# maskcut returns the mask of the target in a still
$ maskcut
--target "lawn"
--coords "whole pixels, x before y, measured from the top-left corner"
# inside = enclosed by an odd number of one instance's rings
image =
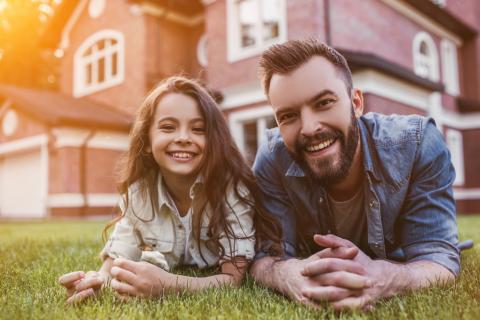
[[[102,243],[100,234],[104,223],[98,222],[0,222],[0,319],[68,319],[72,318],[95,319],[111,318],[116,319],[164,318],[185,319],[193,318],[242,319],[305,319],[309,318],[374,319],[480,319],[480,215],[478,216],[460,216],[458,220],[461,239],[472,239],[477,243],[475,247],[462,255],[462,273],[456,283],[442,288],[437,287],[378,303],[371,313],[354,312],[337,315],[327,308],[321,311],[312,310],[295,304],[268,290],[257,286],[249,278],[243,287],[238,289],[226,288],[219,290],[211,290],[201,293],[166,297],[161,300],[133,300],[123,303],[108,290],[98,298],[76,307],[69,307],[64,304],[65,298],[64,290],[57,284],[57,277],[66,272],[82,269],[87,270],[96,269],[99,265],[98,253]],[[183,270],[188,273],[193,271]]]

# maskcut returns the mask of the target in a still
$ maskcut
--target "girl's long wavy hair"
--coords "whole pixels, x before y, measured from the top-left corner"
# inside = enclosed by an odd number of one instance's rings
[[[159,210],[158,195],[158,178],[159,168],[153,157],[152,153],[146,151],[146,146],[150,146],[149,130],[154,118],[156,107],[165,95],[171,93],[181,93],[193,98],[197,102],[205,123],[206,144],[199,172],[204,177],[204,185],[201,192],[203,203],[199,206],[194,206],[193,223],[193,233],[195,241],[200,242],[201,221],[208,205],[212,213],[208,227],[208,235],[210,239],[207,243],[207,247],[219,250],[220,256],[235,263],[232,255],[234,243],[230,243],[230,252],[226,253],[218,240],[223,232],[229,239],[242,239],[235,236],[234,231],[231,226],[226,220],[226,211],[233,208],[227,208],[227,191],[231,185],[238,199],[254,209],[254,225],[256,232],[257,251],[260,244],[273,243],[269,248],[270,253],[278,256],[283,254],[283,249],[280,243],[282,230],[277,221],[266,211],[261,202],[261,194],[253,174],[238,149],[233,140],[224,117],[216,103],[208,92],[196,81],[179,76],[175,76],[162,81],[148,94],[137,112],[135,121],[130,133],[130,143],[128,151],[119,163],[118,170],[119,179],[117,188],[124,201],[124,211],[119,213],[117,217],[107,224],[103,232],[103,239],[107,238],[108,229],[124,216],[129,205],[128,190],[133,183],[138,183],[140,195],[145,202],[149,197],[153,205],[152,220]],[[250,191],[251,199],[246,198],[240,191],[240,185],[244,186]]]

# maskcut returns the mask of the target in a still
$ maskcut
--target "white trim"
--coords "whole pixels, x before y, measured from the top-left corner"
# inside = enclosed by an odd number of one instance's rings
[[[4,142],[0,144],[0,155],[5,155],[13,153],[29,151],[29,150],[36,149],[48,144],[48,134],[40,134],[38,135],[29,137],[15,140],[8,142]]]
[[[457,200],[471,200],[480,199],[480,188],[464,189],[455,188],[453,189],[454,193],[454,198]]]
[[[101,130],[95,132],[93,136],[87,141],[87,147],[91,148],[106,149],[124,151],[128,150],[129,140],[129,134],[113,131]],[[80,147],[84,145],[86,139],[90,136],[91,131],[86,129],[80,129],[68,127],[60,127],[52,129],[52,133],[55,138],[55,142],[54,146],[57,148],[72,147]]]
[[[445,138],[448,149],[449,148],[451,156],[451,161],[455,169],[456,177],[453,185],[463,185],[465,181],[464,159],[463,136],[461,132],[455,129],[447,128],[445,131]]]
[[[216,0],[201,0],[202,4],[205,6],[211,5],[212,4],[216,2]]]
[[[41,147],[40,154],[41,167],[40,180],[40,192],[42,199],[41,201],[43,205],[43,216],[48,216],[49,214],[48,206],[47,205],[49,189],[49,148],[48,143],[44,143]]]
[[[439,64],[438,51],[434,41],[428,33],[421,31],[416,34],[413,40],[412,45],[413,68],[415,73],[420,77],[427,78],[433,81],[439,81]],[[428,54],[426,54],[421,52],[421,45],[424,44],[427,46]]]
[[[443,124],[447,126],[452,128],[461,130],[474,129],[480,129],[480,112],[471,113],[467,114],[458,114],[458,113],[446,110],[443,110],[442,117]]]
[[[11,100],[7,98],[4,102],[0,107],[0,118],[2,117],[4,113],[9,109],[12,104]]]
[[[149,3],[141,3],[140,8],[142,13],[149,14],[153,16],[160,17],[165,19],[185,26],[192,27],[197,25],[201,23],[205,20],[204,14],[199,14],[195,16],[191,17],[175,12],[170,11],[166,8],[162,7]]]
[[[74,97],[80,97],[108,88],[121,84],[124,80],[125,76],[125,42],[123,33],[112,29],[105,29],[97,32],[88,37],[77,49],[74,55],[73,93]],[[103,58],[104,60],[104,81],[98,82],[98,69],[99,71],[98,61]],[[116,45],[106,41],[104,49],[97,51],[96,43],[102,40],[116,40]],[[87,65],[91,65],[92,75],[92,83],[87,83],[87,76],[86,69]],[[116,70],[116,74],[112,75],[112,58],[115,53],[117,58]],[[90,47],[93,52],[87,56],[83,55]]]
[[[87,4],[88,0],[81,0],[77,5],[72,14],[69,18],[62,31],[61,36],[61,40],[58,49],[65,51],[68,47],[70,43],[69,38],[70,34],[72,30],[79,18],[85,8]]]
[[[54,146],[57,148],[70,147],[79,147],[84,144],[86,139],[90,134],[90,130],[64,127],[60,128],[56,128],[52,129],[52,133],[55,138],[55,142]]]
[[[196,53],[197,60],[200,66],[205,67],[209,66],[208,65],[208,54],[207,43],[208,45],[207,35],[204,33],[197,42]]]
[[[255,82],[227,88],[222,92],[224,97],[221,107],[224,109],[228,109],[240,106],[261,102],[265,102],[267,99],[261,86],[259,82],[255,80]]]
[[[428,111],[429,101],[431,92],[408,83],[386,75],[374,70],[366,70],[355,73],[352,75],[354,86],[365,93],[370,93],[412,106],[424,111]]]
[[[445,28],[430,18],[423,14],[419,12],[414,8],[407,4],[402,1],[396,0],[382,0],[385,4],[389,6],[416,23],[430,32],[442,38],[446,38],[454,42],[457,46],[461,46],[462,42],[461,38],[456,35]]]
[[[457,48],[453,42],[447,39],[442,39],[440,46],[441,50],[442,70],[442,79],[445,86],[445,91],[449,94],[455,96],[459,95],[459,80],[458,67]]]
[[[129,135],[125,133],[121,133],[112,131],[97,131],[94,135],[87,143],[87,147],[91,148],[106,149],[124,151],[128,151],[129,141]]]
[[[228,118],[230,130],[232,134],[232,136],[240,151],[243,153],[245,152],[245,147],[244,134],[243,123],[251,120],[260,119],[265,117],[274,115],[273,110],[271,106],[265,105],[267,106],[256,107],[245,110],[238,111],[230,113]],[[260,125],[257,121],[257,141],[259,146],[260,144],[264,133],[263,131],[259,132],[262,128],[262,126],[264,130],[266,127],[265,123],[260,122]]]
[[[235,2],[237,0],[226,0],[227,10],[227,61],[230,63],[260,54],[261,52],[272,44],[285,42],[287,39],[287,19],[286,0],[278,0],[280,5],[280,18],[278,22],[279,33],[277,38],[266,41],[262,39],[261,20],[256,21],[255,29],[255,45],[243,49],[240,42],[241,37],[238,19],[238,11]],[[261,5],[261,0],[255,0],[257,7],[257,11],[260,19],[262,13],[260,3]]]
[[[48,197],[48,206],[51,208],[65,208],[82,207],[85,205],[85,201],[84,196],[80,193],[59,193],[57,194],[50,194]],[[112,193],[88,193],[87,196],[87,206],[92,207],[112,207],[117,205],[120,198],[118,194]]]

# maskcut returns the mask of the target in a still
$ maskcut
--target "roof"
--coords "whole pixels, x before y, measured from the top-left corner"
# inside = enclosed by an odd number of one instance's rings
[[[40,38],[40,46],[46,48],[56,48],[61,39],[62,33],[65,26],[73,13],[79,2],[79,0],[69,0],[67,1],[62,1],[57,7],[53,16],[49,21]]]
[[[110,107],[92,101],[86,98],[74,98],[63,93],[4,85],[0,85],[0,95],[10,100],[15,108],[51,126],[68,125],[84,127],[89,127],[128,131],[133,120],[132,116],[123,113]]]

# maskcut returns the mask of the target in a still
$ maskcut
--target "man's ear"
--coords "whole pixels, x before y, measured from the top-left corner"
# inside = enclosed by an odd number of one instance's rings
[[[364,104],[363,95],[361,91],[362,90],[357,89],[353,88],[355,89],[352,89],[352,99],[351,97],[352,104],[356,118],[362,117],[364,109]]]

